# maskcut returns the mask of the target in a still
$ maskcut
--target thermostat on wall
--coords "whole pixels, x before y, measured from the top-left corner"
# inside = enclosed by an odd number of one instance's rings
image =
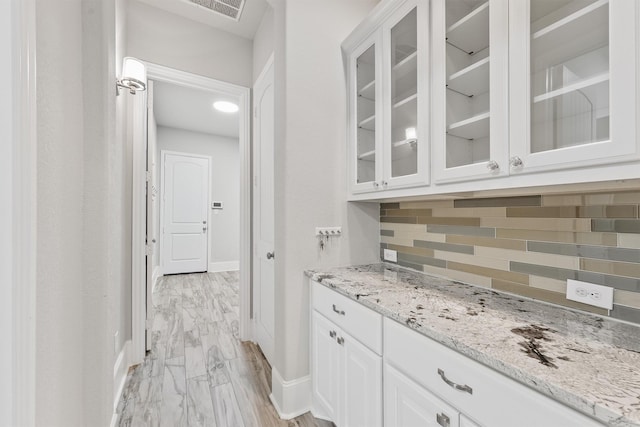
[[[211,209],[216,210],[222,210],[223,208],[223,203],[219,201],[215,201],[211,203]]]

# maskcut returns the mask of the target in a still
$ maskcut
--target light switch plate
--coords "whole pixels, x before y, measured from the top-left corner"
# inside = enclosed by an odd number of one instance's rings
[[[383,254],[384,261],[397,262],[397,251],[394,250],[384,249]]]
[[[571,279],[567,279],[567,285],[566,298],[571,300],[598,307],[604,308],[609,310],[613,309],[613,288],[581,281]]]

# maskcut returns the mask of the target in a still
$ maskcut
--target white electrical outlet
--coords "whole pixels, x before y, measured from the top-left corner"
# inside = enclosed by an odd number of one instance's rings
[[[613,309],[613,288],[581,281],[567,279],[567,285],[566,298],[575,301],[603,308],[610,310]]]
[[[397,262],[397,251],[394,250],[384,249],[383,254],[384,261]]]

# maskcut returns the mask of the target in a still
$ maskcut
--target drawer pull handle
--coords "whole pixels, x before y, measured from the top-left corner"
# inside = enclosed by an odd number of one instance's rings
[[[329,335],[331,338],[335,338],[337,334],[336,331],[331,331],[330,330]]]
[[[443,413],[438,413],[440,414],[436,414],[436,417],[437,423],[443,427],[449,427],[450,425],[450,419],[447,415]]]
[[[338,337],[337,339],[337,343],[341,345],[344,345],[344,338],[342,337]]]
[[[460,385],[455,383],[451,381],[446,377],[444,372],[442,369],[438,369],[438,373],[444,382],[450,386],[460,391],[466,392],[470,394],[473,392],[471,387],[467,385]]]
[[[338,314],[341,315],[345,315],[345,311],[344,310],[340,310],[335,306],[337,305],[333,304],[333,311]]]

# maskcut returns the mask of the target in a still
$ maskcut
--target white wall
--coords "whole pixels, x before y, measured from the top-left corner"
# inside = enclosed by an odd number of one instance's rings
[[[10,83],[2,86],[0,100],[0,147],[0,198],[4,201],[0,206],[0,235],[4,236],[0,241],[0,336],[4,337],[3,344],[0,348],[0,427],[14,425],[13,394],[13,382],[14,362],[13,358],[14,340],[13,311],[13,259],[12,255],[13,217],[12,213],[13,205],[13,171],[12,166],[14,137],[13,132],[13,89],[17,85]],[[7,82],[14,82],[12,55],[12,2],[4,1],[0,3],[0,57],[5,58],[0,64],[0,81]]]
[[[122,306],[126,286],[123,248],[128,244],[118,236],[124,224],[111,220],[120,206],[110,202],[124,199],[124,189],[131,181],[119,181],[116,173],[126,169],[115,154],[122,144],[115,133],[122,101],[117,102],[114,94],[116,28],[122,29],[115,0],[69,0],[62,2],[37,0],[37,133],[37,227],[38,239],[36,267],[37,316],[36,321],[36,425],[57,426],[109,425],[112,413],[114,350],[113,330],[125,327],[128,308]]]
[[[274,12],[273,8],[269,6],[267,9],[255,34],[253,42],[253,77],[252,81],[255,82],[274,50]]]
[[[37,52],[38,178],[37,182],[38,202],[37,223],[38,243],[37,256],[36,393],[36,425],[68,425],[79,426],[83,424],[83,412],[79,407],[83,399],[83,312],[82,247],[83,227],[82,204],[83,182],[83,98],[76,76],[82,75],[82,45],[81,0],[54,2],[49,0],[37,0]]]
[[[165,150],[212,156],[211,170],[212,174],[211,191],[211,201],[223,201],[224,209],[216,214],[214,210],[210,210],[208,225],[210,243],[209,264],[238,262],[239,258],[240,179],[239,170],[239,143],[237,139],[159,126],[157,135],[158,153]],[[162,183],[160,183],[160,194],[162,194]],[[162,164],[158,156],[158,165]]]
[[[252,82],[252,41],[167,12],[137,1],[131,0],[129,4],[127,46],[129,55],[149,62],[243,86],[250,87]]]
[[[308,285],[302,270],[310,268],[373,262],[378,260],[378,204],[346,203],[346,98],[345,79],[340,47],[341,42],[375,5],[376,0],[355,0],[347,2],[340,0],[289,0],[271,3],[275,8],[276,135],[275,169],[276,245],[276,308],[275,367],[286,382],[309,375],[308,358]],[[314,233],[315,226],[343,226],[343,234],[321,252]]]

